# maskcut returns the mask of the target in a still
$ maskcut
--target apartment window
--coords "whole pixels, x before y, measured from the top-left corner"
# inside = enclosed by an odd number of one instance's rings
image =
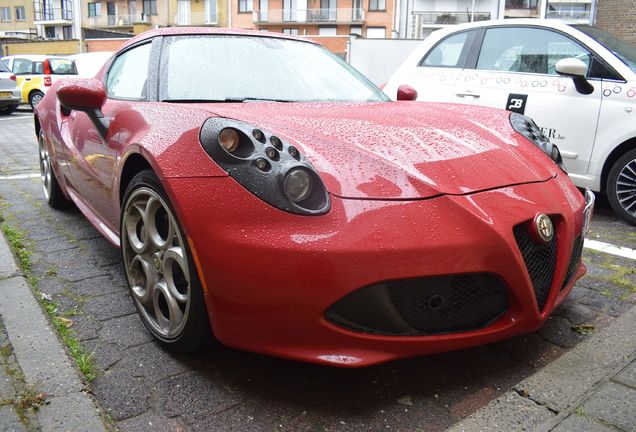
[[[369,11],[385,11],[386,9],[386,0],[369,0]]]
[[[101,3],[96,2],[94,3],[88,3],[88,16],[91,17],[96,17],[101,16]]]
[[[16,21],[25,21],[26,19],[25,6],[16,6],[15,9]]]
[[[506,0],[505,5],[505,9],[526,9],[537,10],[537,0]]]
[[[45,38],[48,39],[53,39],[56,37],[55,28],[54,26],[49,26],[45,27]]]
[[[63,36],[64,40],[68,40],[73,39],[73,33],[72,26],[63,26],[62,31],[63,29]]]
[[[283,34],[294,35],[298,35],[298,28],[283,28]]]
[[[251,0],[239,0],[238,6],[239,8],[238,12],[241,13],[251,13],[253,9],[253,1]]]
[[[143,0],[143,13],[146,15],[157,15],[157,4],[156,0]]]
[[[1,15],[1,21],[4,22],[11,21],[11,18],[10,7],[2,7],[1,9],[0,7]]]
[[[323,36],[336,36],[337,34],[337,27],[333,26],[320,26],[319,29],[318,35]]]
[[[384,27],[367,27],[366,34],[367,32],[367,38],[386,38],[386,28]]]
[[[350,34],[354,34],[357,35],[362,36],[362,26],[350,26]]]

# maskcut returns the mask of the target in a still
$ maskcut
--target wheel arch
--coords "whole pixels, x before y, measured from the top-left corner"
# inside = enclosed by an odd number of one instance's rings
[[[119,187],[119,198],[120,204],[123,204],[124,197],[129,184],[138,173],[147,169],[154,170],[150,163],[145,157],[138,153],[133,153],[126,158],[121,173]]]
[[[601,192],[605,192],[607,189],[607,184],[609,177],[610,172],[613,166],[618,160],[622,156],[629,151],[636,148],[636,137],[632,137],[619,145],[610,153],[604,163],[601,175]]]

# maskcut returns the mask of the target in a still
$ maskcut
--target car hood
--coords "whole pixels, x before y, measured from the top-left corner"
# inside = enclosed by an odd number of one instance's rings
[[[460,195],[518,184],[545,181],[554,176],[557,168],[544,153],[512,129],[507,111],[489,108],[449,104],[433,104],[418,102],[387,102],[383,103],[312,103],[304,104],[268,103],[246,103],[210,107],[215,115],[247,122],[289,141],[299,148],[318,170],[330,194],[346,198],[387,199],[416,199],[448,194]]]

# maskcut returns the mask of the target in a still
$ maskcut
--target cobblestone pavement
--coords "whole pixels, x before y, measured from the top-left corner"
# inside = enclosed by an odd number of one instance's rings
[[[573,326],[588,324],[602,329],[636,304],[636,277],[633,260],[587,249],[583,252],[589,273],[577,283],[570,296],[539,331],[485,346],[455,352],[401,360],[363,369],[345,370],[272,358],[219,346],[195,355],[177,355],[164,350],[153,340],[137,316],[126,288],[118,250],[96,231],[77,209],[56,212],[45,204],[37,171],[37,146],[31,113],[19,110],[15,115],[0,118],[0,211],[8,225],[24,231],[33,252],[31,278],[37,279],[38,289],[59,303],[58,314],[63,314],[73,321],[72,328],[84,345],[94,352],[102,375],[90,383],[90,388],[120,431],[380,431],[442,431],[479,409],[589,337],[573,330]],[[600,201],[590,238],[615,245],[636,249],[636,229],[617,219]]]

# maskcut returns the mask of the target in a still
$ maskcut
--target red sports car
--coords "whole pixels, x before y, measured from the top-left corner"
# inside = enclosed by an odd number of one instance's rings
[[[50,206],[61,207],[72,201],[109,240],[120,247],[132,298],[147,329],[170,349],[190,351],[215,338],[231,347],[317,363],[352,367],[483,344],[538,329],[586,270],[581,261],[583,240],[593,205],[593,194],[581,195],[563,170],[558,149],[548,142],[529,118],[506,111],[481,107],[401,101],[393,102],[353,69],[313,41],[278,34],[225,29],[165,28],[142,33],[123,46],[93,79],[77,78],[56,83],[35,110],[35,129],[39,139],[43,188]],[[413,98],[409,88],[403,88],[401,98]]]

